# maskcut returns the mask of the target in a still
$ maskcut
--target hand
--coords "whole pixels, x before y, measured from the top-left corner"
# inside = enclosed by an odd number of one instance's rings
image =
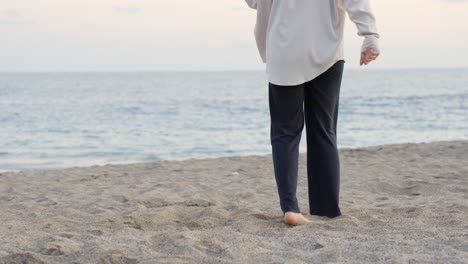
[[[369,48],[365,50],[367,51],[361,52],[360,65],[360,66],[363,64],[367,65],[369,63],[373,60],[374,60],[379,56],[380,52],[377,50],[371,49],[373,48]]]

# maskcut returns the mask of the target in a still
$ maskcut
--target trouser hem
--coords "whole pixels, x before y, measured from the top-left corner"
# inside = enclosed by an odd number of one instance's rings
[[[342,213],[340,211],[336,212],[326,212],[315,210],[310,210],[310,213],[311,215],[324,216],[331,218],[334,218],[342,215]]]

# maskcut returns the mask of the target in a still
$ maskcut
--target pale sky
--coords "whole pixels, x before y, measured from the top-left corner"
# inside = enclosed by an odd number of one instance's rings
[[[256,13],[246,5],[245,0],[0,0],[0,71],[186,71],[209,70],[260,70],[264,69],[257,51],[253,34]],[[468,67],[468,0],[371,0],[371,5],[376,16],[380,38],[381,56],[365,68]],[[357,35],[356,25],[347,17],[345,33],[345,55],[348,68],[358,68],[360,48],[363,38]]]

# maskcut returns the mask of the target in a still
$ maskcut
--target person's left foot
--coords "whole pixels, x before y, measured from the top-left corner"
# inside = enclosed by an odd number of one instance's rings
[[[311,221],[303,216],[301,213],[289,212],[289,211],[284,214],[284,221],[286,224],[295,225],[303,223],[310,223]]]

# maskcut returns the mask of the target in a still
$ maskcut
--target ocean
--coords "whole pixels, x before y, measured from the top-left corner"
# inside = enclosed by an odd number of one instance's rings
[[[0,73],[0,171],[11,171],[153,161],[271,153],[267,81],[262,71],[239,72],[145,72],[123,73]],[[366,70],[345,68],[341,89],[337,135],[339,148],[352,148],[386,144],[412,142],[416,143],[446,140],[468,139],[468,69],[418,69]],[[300,152],[306,152],[305,126],[300,147]]]

